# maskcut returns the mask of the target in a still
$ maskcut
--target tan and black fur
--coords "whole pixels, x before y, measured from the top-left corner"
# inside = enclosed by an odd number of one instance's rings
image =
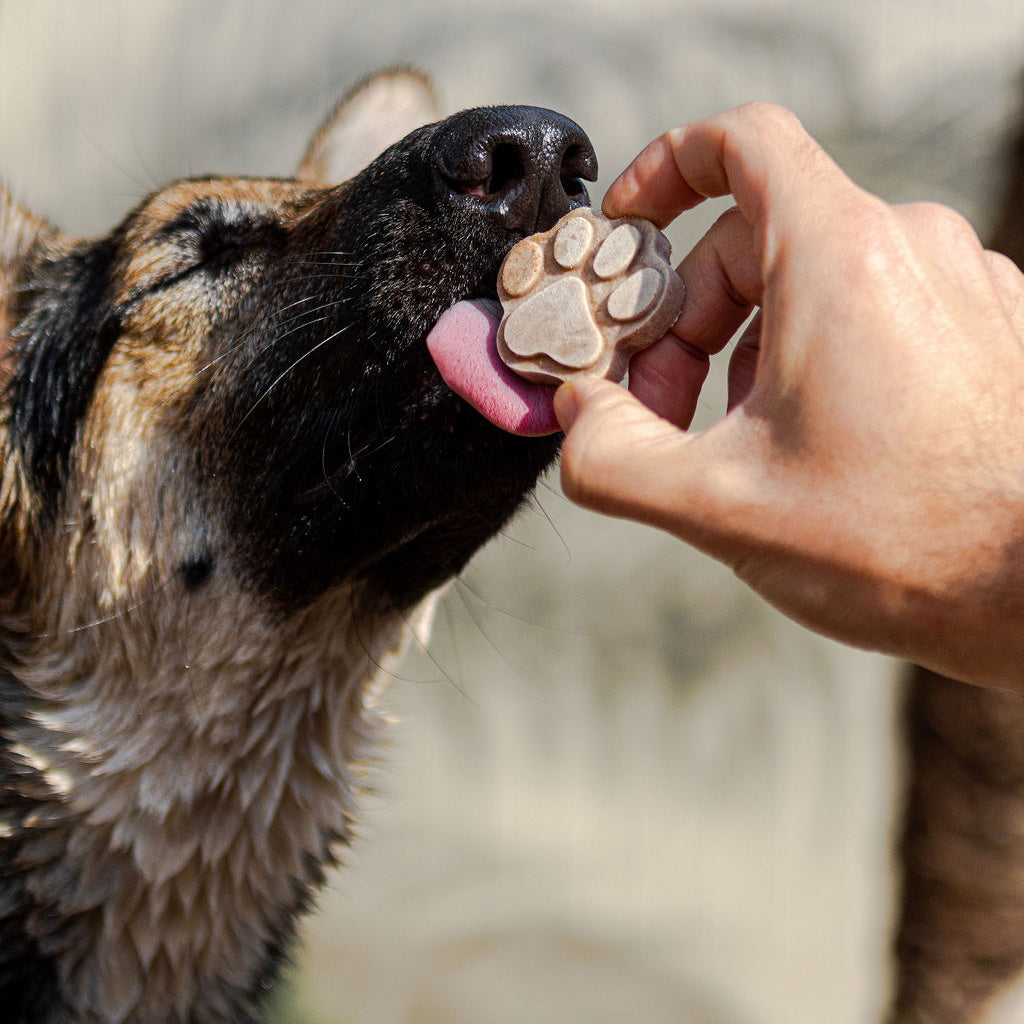
[[[105,239],[70,239],[0,194],[0,922],[0,1016],[13,1024],[237,1024],[255,1019],[301,914],[348,835],[375,725],[374,690],[422,603],[508,520],[557,451],[557,438],[515,438],[491,426],[445,387],[427,354],[424,336],[443,311],[459,299],[492,296],[497,267],[511,244],[588,199],[581,179],[596,176],[594,153],[580,128],[550,110],[487,107],[437,122],[429,85],[411,72],[380,75],[348,96],[315,137],[294,180],[204,179],[181,181],[148,197]]]

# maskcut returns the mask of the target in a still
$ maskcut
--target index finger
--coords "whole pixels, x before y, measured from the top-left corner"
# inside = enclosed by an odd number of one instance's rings
[[[663,228],[680,214],[708,198],[731,194],[745,219],[755,228],[762,243],[780,217],[801,216],[802,226],[807,227],[809,208],[820,207],[824,217],[818,222],[828,224],[836,202],[836,189],[857,189],[789,110],[770,103],[756,103],[670,130],[650,143],[610,186],[603,203],[604,213],[610,217],[641,216]]]

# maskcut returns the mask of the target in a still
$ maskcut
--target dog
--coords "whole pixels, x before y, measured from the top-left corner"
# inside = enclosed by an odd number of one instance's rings
[[[439,120],[428,81],[401,68],[373,77],[343,99],[311,141],[294,179],[200,178],[181,181],[148,197],[104,239],[71,240],[0,192],[0,446],[0,1008],[11,1024],[208,1024],[256,1021],[304,910],[350,838],[356,800],[377,729],[374,694],[425,603],[516,512],[559,448],[556,433],[521,436],[490,423],[446,385],[423,340],[445,311],[461,300],[494,298],[498,265],[512,244],[589,201],[584,181],[596,178],[596,157],[583,129],[555,112],[526,107],[482,108]]]

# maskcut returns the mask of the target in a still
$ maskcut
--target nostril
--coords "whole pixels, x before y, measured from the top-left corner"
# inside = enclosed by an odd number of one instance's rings
[[[581,179],[577,177],[567,177],[563,176],[560,178],[563,190],[569,199],[576,201],[584,202],[588,196],[587,190]]]
[[[596,179],[596,161],[592,147],[588,145],[570,144],[563,155],[560,171],[560,179],[565,193],[570,199],[586,202],[588,195],[584,181]]]
[[[490,186],[488,190],[489,194],[499,196],[510,190],[524,180],[526,172],[521,150],[517,145],[510,143],[499,143],[494,149],[492,155],[492,172]]]
[[[448,186],[454,192],[486,199],[498,198],[512,190],[525,179],[527,171],[520,147],[514,143],[502,142],[495,145],[485,158],[474,161],[473,174],[466,168],[459,174],[442,174]]]

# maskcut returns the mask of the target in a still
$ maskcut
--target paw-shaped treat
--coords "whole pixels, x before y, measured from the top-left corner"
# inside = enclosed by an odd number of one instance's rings
[[[588,208],[579,208],[564,216],[551,230],[522,239],[508,254],[499,273],[498,290],[504,311],[497,338],[499,356],[512,370],[528,380],[557,385],[576,376],[605,377],[619,382],[625,375],[631,356],[663,336],[678,316],[685,288],[669,262],[671,244],[651,222],[638,218],[610,219]]]

